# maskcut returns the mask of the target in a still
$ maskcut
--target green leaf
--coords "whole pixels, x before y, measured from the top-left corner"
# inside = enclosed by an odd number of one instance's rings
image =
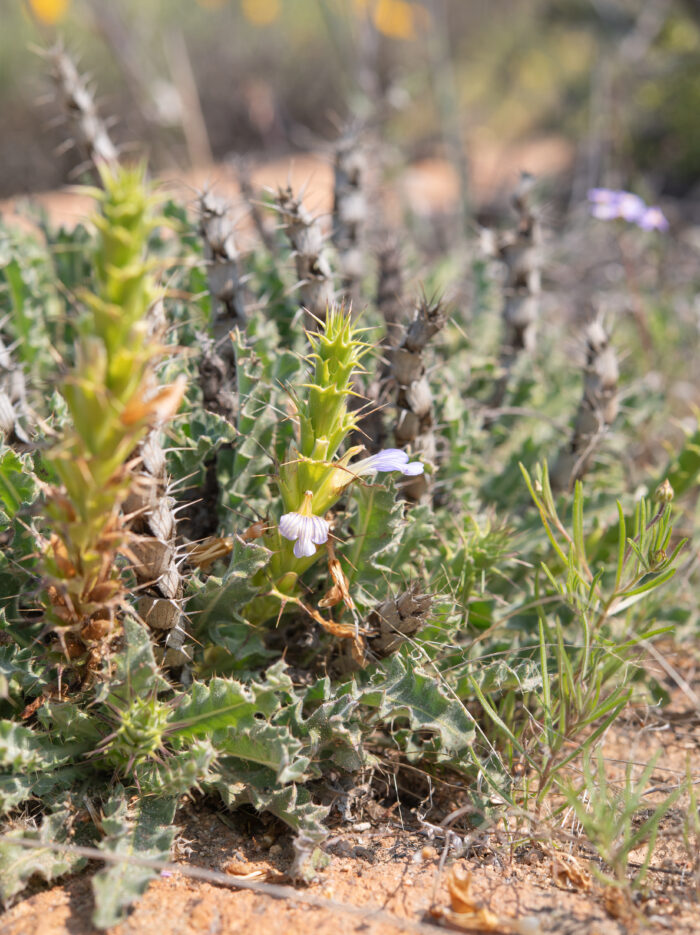
[[[13,518],[22,507],[31,503],[37,498],[37,487],[30,458],[26,455],[20,457],[12,449],[1,446],[0,451],[0,500],[8,517]]]
[[[461,702],[449,694],[435,672],[429,674],[413,659],[400,653],[391,658],[371,679],[370,686],[361,692],[361,702],[377,709],[376,716],[383,721],[389,722],[397,718],[405,717],[414,731],[430,731],[438,740],[438,760],[451,760],[463,754],[472,744],[475,732],[474,722]]]
[[[227,669],[231,671],[250,669],[263,664],[274,655],[264,645],[265,630],[251,625],[240,616],[241,609],[259,593],[259,587],[251,583],[255,574],[267,565],[271,554],[269,550],[255,543],[245,543],[236,536],[227,570],[221,578],[210,576],[205,583],[194,581],[193,586],[196,590],[188,600],[188,611],[193,622],[193,633],[196,639],[205,646],[205,659],[209,669]]]
[[[258,724],[257,715],[266,720],[279,704],[273,693],[253,686],[245,686],[231,679],[224,679],[215,677],[207,684],[195,681],[181,697],[180,704],[174,707],[170,721],[173,727],[172,742],[180,747],[183,741],[203,737],[209,737],[215,745],[226,737],[229,731],[252,727]]]
[[[282,785],[306,779],[310,763],[310,757],[302,754],[303,744],[299,739],[295,738],[286,726],[261,723],[251,728],[240,730],[230,729],[226,736],[219,738],[216,743],[217,750],[223,755],[233,756],[269,769],[274,775],[276,785]]]
[[[116,924],[124,917],[127,909],[145,890],[151,879],[158,874],[156,870],[128,863],[131,855],[161,860],[169,859],[175,829],[173,823],[177,801],[175,797],[141,797],[133,808],[129,807],[127,794],[122,787],[118,787],[105,807],[102,824],[106,837],[100,846],[101,850],[123,856],[124,860],[115,864],[111,863],[95,875],[92,882],[96,905],[92,920],[96,926],[104,929]]]
[[[0,894],[5,901],[20,892],[32,876],[38,876],[48,882],[71,872],[75,872],[85,866],[86,859],[67,852],[31,849],[14,842],[15,838],[24,837],[52,844],[70,843],[74,810],[66,805],[57,808],[45,816],[38,831],[30,828],[14,830],[0,837]]]
[[[157,690],[167,688],[168,684],[159,672],[153,652],[153,646],[147,626],[128,616],[124,619],[124,631],[125,643],[124,648],[114,656],[114,677],[105,688],[104,695],[109,688],[122,701],[135,697],[142,697]]]

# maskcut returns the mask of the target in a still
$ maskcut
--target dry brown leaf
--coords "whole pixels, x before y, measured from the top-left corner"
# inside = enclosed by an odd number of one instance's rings
[[[634,912],[629,895],[623,888],[615,886],[607,886],[603,892],[603,904],[606,911],[612,918],[619,919],[626,925],[634,918]]]
[[[186,387],[186,378],[178,377],[172,384],[158,388],[156,392],[150,395],[142,390],[137,391],[135,395],[127,404],[121,414],[120,419],[123,425],[128,426],[136,424],[146,420],[156,423],[167,421],[175,415],[183,398]]]
[[[551,867],[552,877],[556,885],[566,889],[573,889],[585,892],[589,891],[591,886],[591,876],[578,859],[571,854],[549,851],[552,862]]]
[[[319,602],[318,606],[325,609],[334,606],[342,601],[348,610],[353,611],[355,608],[354,602],[349,592],[348,580],[344,573],[339,559],[336,558],[332,541],[328,540],[326,544],[328,555],[328,568],[333,584],[329,591]]]
[[[471,893],[471,875],[468,871],[464,876],[453,866],[449,872],[447,879],[447,886],[450,899],[451,911],[438,911],[438,917],[443,919],[450,927],[468,931],[497,931],[505,929],[512,930],[512,919],[502,919],[482,904],[475,901]]]
[[[233,537],[210,537],[188,548],[188,560],[191,564],[199,567],[206,572],[214,561],[229,554],[233,548]]]

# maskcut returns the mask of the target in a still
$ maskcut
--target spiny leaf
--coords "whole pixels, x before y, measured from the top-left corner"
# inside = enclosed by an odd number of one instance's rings
[[[187,693],[183,693],[181,703],[174,708],[171,720],[173,727],[173,743],[181,746],[182,742],[200,737],[209,737],[215,745],[220,738],[225,738],[228,732],[257,725],[256,714],[266,719],[279,704],[272,693],[253,686],[245,686],[231,679],[213,678],[209,683],[193,682]]]
[[[127,794],[122,787],[118,787],[105,807],[102,825],[106,836],[99,849],[124,856],[124,861],[107,867],[95,875],[92,882],[96,905],[93,921],[98,928],[107,928],[118,923],[124,916],[127,909],[145,890],[149,882],[158,873],[151,869],[129,863],[129,857],[136,854],[160,860],[168,860],[175,831],[173,824],[176,802],[176,797],[151,797],[141,798],[133,809],[129,807]]]
[[[463,705],[442,686],[435,673],[427,673],[410,657],[398,653],[380,669],[376,671],[370,681],[370,686],[361,693],[361,702],[377,709],[377,716],[386,723],[396,718],[406,717],[414,731],[430,730],[439,740],[439,759],[453,759],[468,749],[473,740],[475,731],[474,722],[467,713]]]
[[[86,863],[86,859],[67,852],[29,849],[13,841],[13,838],[25,837],[52,844],[61,844],[70,842],[72,822],[74,811],[69,805],[57,808],[43,818],[41,828],[37,831],[30,829],[16,829],[0,837],[0,895],[6,900],[21,891],[32,876],[39,876],[48,882],[66,874],[81,869]]]

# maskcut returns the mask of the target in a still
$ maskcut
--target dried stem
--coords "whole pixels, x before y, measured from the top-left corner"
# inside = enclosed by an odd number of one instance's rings
[[[104,164],[115,165],[118,157],[117,151],[97,110],[92,92],[85,78],[80,74],[76,65],[61,45],[57,44],[46,53],[51,65],[51,73],[61,98],[61,103],[75,139],[72,141],[84,157],[95,165]]]
[[[410,448],[413,454],[429,465],[435,464],[437,454],[435,437],[432,393],[426,373],[424,354],[427,343],[446,324],[446,317],[441,301],[430,302],[424,297],[421,301],[399,347],[391,352],[392,370],[398,389],[397,401],[398,416],[394,431],[396,443],[403,448]],[[411,500],[418,501],[426,498],[430,486],[429,475],[423,474],[409,479],[403,486],[404,493]]]
[[[586,330],[586,360],[584,370],[584,389],[570,442],[562,449],[550,474],[551,487],[557,491],[572,490],[576,480],[581,479],[589,469],[597,447],[604,433],[614,420],[618,411],[618,382],[619,372],[616,352],[610,343],[605,329],[599,320],[593,320]]]
[[[308,310],[307,323],[309,330],[317,330],[319,321],[325,321],[327,308],[332,304],[334,297],[333,275],[324,245],[324,236],[317,218],[312,217],[305,209],[300,198],[295,197],[291,187],[279,190],[277,197],[277,208],[281,215],[285,232],[293,249],[297,276],[303,305]]]
[[[515,361],[523,351],[530,352],[534,349],[540,304],[541,284],[541,252],[542,232],[538,214],[530,202],[535,179],[530,175],[524,172],[513,200],[513,205],[519,216],[516,229],[488,238],[487,251],[499,257],[507,268],[504,289],[503,325],[504,329],[500,361],[503,373],[489,402],[489,408],[497,408],[503,402]]]

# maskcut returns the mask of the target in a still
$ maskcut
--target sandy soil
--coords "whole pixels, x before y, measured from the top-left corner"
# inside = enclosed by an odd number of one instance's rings
[[[573,161],[573,149],[560,137],[546,137],[506,149],[488,140],[480,140],[470,155],[471,186],[481,201],[486,201],[503,189],[512,188],[522,170],[546,176],[556,175],[569,169]],[[385,205],[389,221],[399,221],[402,206],[408,205],[414,214],[424,216],[453,211],[459,196],[459,182],[454,168],[442,158],[427,158],[411,165],[402,172]],[[286,158],[251,163],[251,178],[255,189],[273,188],[290,183],[295,192],[305,188],[305,203],[314,213],[327,214],[331,211],[333,171],[329,155],[297,154]],[[187,204],[193,204],[197,192],[211,187],[221,196],[235,201],[240,195],[236,172],[232,165],[201,166],[182,173],[161,176],[165,191]],[[68,187],[63,190],[37,193],[29,200],[47,212],[50,222],[71,227],[86,218],[93,208],[93,199]],[[0,201],[0,214],[13,223],[22,222],[23,207],[28,199],[23,196]]]

